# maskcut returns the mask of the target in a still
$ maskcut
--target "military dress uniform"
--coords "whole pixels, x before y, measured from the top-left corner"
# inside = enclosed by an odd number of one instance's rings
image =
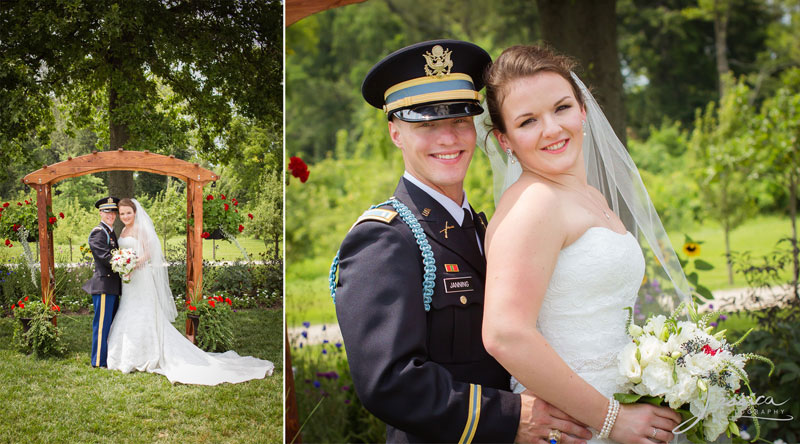
[[[121,292],[121,277],[111,269],[112,250],[118,248],[117,238],[112,228],[101,222],[98,226],[94,227],[89,235],[88,242],[94,260],[95,268],[92,278],[83,285],[83,290],[92,295],[94,308],[91,361],[92,367],[106,367],[107,349],[107,340],[110,327],[119,305],[119,296]],[[113,198],[103,198],[94,205],[102,211],[116,211],[119,199]]]
[[[363,214],[347,234],[334,261],[331,286],[355,390],[366,408],[387,424],[387,442],[513,442],[519,425],[520,397],[508,391],[510,375],[486,350],[481,340],[486,264],[476,237],[482,242],[487,218],[466,210],[463,227],[436,199],[406,178],[401,179],[390,204],[382,205]],[[472,44],[449,39],[414,44],[388,55],[367,74],[361,91],[367,102],[385,111],[388,117],[413,122],[480,115],[478,91],[482,88],[482,71],[491,60],[486,52]],[[338,265],[338,283],[334,277]]]

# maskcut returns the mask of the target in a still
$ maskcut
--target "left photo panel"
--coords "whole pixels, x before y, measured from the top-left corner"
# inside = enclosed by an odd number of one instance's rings
[[[0,442],[221,442],[258,443],[283,441],[283,229],[283,2],[267,0],[245,0],[216,2],[79,0],[70,2],[34,1],[0,2],[0,374],[4,419],[0,427]]]

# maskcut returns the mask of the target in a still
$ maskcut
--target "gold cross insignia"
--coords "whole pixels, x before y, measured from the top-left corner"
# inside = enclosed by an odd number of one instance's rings
[[[444,229],[439,231],[440,233],[444,233],[446,240],[448,237],[448,230],[456,227],[452,226],[450,226],[448,225],[448,221],[445,222],[445,227]]]
[[[422,215],[426,217],[430,215],[431,211],[431,209],[429,208],[424,208],[421,213]]]

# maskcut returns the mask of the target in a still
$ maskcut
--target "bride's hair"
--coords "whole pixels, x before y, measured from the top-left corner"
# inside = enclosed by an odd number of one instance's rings
[[[491,129],[496,129],[503,133],[507,132],[501,113],[501,109],[509,84],[517,79],[533,76],[541,72],[551,72],[557,74],[569,82],[575,97],[582,109],[584,105],[584,99],[577,84],[570,73],[577,64],[572,58],[563,55],[557,54],[548,47],[532,45],[528,46],[518,45],[507,48],[493,63],[487,67],[484,76],[486,88],[486,100],[492,124]]]
[[[128,198],[123,198],[118,202],[117,206],[119,207],[124,206],[132,208],[134,213],[136,213],[136,207],[132,200]]]

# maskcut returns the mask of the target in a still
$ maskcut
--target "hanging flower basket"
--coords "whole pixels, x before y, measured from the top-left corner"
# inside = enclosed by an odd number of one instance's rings
[[[21,202],[3,202],[0,206],[0,239],[5,239],[5,246],[10,247],[19,240],[20,233],[27,231],[27,242],[35,242],[39,240],[38,211],[36,204],[32,199],[27,199]],[[65,214],[59,213],[58,217],[51,212],[48,215],[47,229],[50,231],[56,226],[59,218],[63,219]]]
[[[235,237],[244,230],[244,215],[239,212],[239,202],[234,198],[230,198],[223,194],[216,195],[208,194],[203,203],[203,230],[201,236],[204,239],[225,239],[223,232],[230,236]],[[190,227],[194,223],[190,220]]]

